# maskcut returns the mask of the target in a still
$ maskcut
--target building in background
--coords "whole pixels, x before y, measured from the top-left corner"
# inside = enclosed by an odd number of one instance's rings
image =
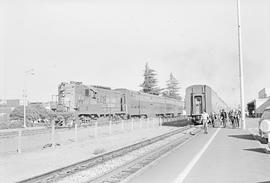
[[[263,89],[259,91],[258,96],[259,99],[263,99],[268,98],[270,97],[270,88],[263,88]]]
[[[30,105],[29,106],[35,107],[36,106],[41,106],[48,110],[52,109],[51,108],[50,105],[51,107],[50,102],[32,102],[28,104]]]
[[[262,114],[265,108],[270,106],[270,88],[264,88],[258,92],[258,98],[251,101],[247,103],[247,105],[248,115],[254,117],[260,117]]]

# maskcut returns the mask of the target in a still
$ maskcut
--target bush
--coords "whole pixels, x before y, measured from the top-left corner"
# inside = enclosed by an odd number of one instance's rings
[[[43,121],[49,122],[49,124],[51,120],[55,120],[58,123],[64,125],[66,121],[67,121],[74,118],[74,116],[72,112],[54,112],[50,110],[48,110],[41,105],[37,104],[38,105],[32,105],[26,106],[26,118],[27,126],[38,126],[35,124],[33,124],[33,122],[38,121],[38,122]],[[19,121],[23,121],[24,114],[24,110],[23,106],[19,106],[12,111],[10,115],[10,119],[13,120]]]
[[[26,107],[26,117],[27,121],[35,121],[39,119],[45,119],[49,117],[49,112],[42,106],[37,105],[31,106],[31,105]],[[23,106],[19,106],[13,110],[10,115],[10,119],[13,120],[23,120],[24,114],[24,110]]]

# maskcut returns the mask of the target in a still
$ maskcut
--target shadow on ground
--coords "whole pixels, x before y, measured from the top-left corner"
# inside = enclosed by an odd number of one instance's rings
[[[228,135],[228,137],[232,137],[241,139],[250,140],[255,140],[253,136],[254,135],[248,134],[243,134],[239,135]]]
[[[270,181],[264,181],[262,182],[256,182],[259,183],[270,183]]]
[[[256,152],[261,153],[265,153],[263,154],[267,153],[267,150],[264,148],[252,148],[248,149],[243,149],[246,151]]]
[[[181,119],[183,120],[179,120],[171,122],[165,122],[161,125],[164,126],[168,126],[181,127],[186,126],[191,124],[191,122],[186,119]]]
[[[267,144],[268,142],[266,138],[263,138],[258,135],[254,135],[254,138],[262,144]]]

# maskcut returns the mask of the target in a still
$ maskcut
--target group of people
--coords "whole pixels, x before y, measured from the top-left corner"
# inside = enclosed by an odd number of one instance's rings
[[[228,122],[231,122],[232,126],[232,128],[239,128],[239,123],[241,116],[241,111],[239,110],[233,109],[228,112],[227,112],[223,109],[222,109],[219,114],[214,113],[214,112],[209,115],[204,109],[204,112],[202,114],[201,119],[203,126],[204,129],[206,134],[208,133],[208,124],[209,124],[213,127],[215,127],[215,121],[218,120],[220,121],[220,125],[225,128],[226,128]]]

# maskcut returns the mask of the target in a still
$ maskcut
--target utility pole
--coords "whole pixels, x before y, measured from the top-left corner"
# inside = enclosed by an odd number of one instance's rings
[[[25,71],[24,76],[24,83],[23,96],[24,100],[23,105],[24,103],[23,107],[24,105],[24,111],[23,124],[24,128],[28,127],[26,125],[26,108],[27,96],[26,81],[28,73],[30,75],[34,75],[34,69],[30,69],[30,70]]]
[[[26,90],[24,87],[23,94],[23,108],[24,106],[23,111],[23,127],[26,128],[27,127],[26,124],[26,99],[27,95],[26,97],[26,91],[24,90]]]
[[[240,10],[240,0],[237,0],[237,14],[238,32],[238,48],[239,64],[239,68],[240,86],[240,93],[241,111],[241,122],[242,129],[244,129],[246,128],[245,119],[245,113],[244,96],[244,85],[243,72],[243,68],[242,51],[242,46],[241,31],[241,27]]]

